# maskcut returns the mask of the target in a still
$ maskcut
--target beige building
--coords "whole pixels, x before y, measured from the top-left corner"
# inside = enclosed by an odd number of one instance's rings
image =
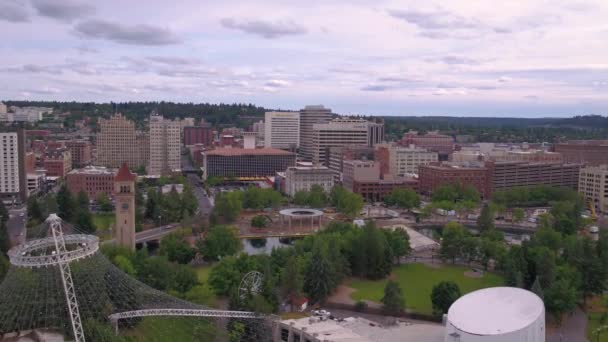
[[[97,165],[116,168],[125,162],[132,167],[136,168],[147,165],[149,157],[149,146],[147,134],[136,131],[135,123],[127,119],[119,113],[118,113],[107,119],[99,119],[99,125],[100,131],[97,135],[97,158],[95,164]]]
[[[332,113],[330,108],[326,108],[322,105],[309,105],[300,111],[300,146],[299,155],[303,160],[312,161],[314,152],[313,137],[313,124],[322,124],[330,122],[332,118]]]
[[[389,153],[389,173],[393,175],[403,177],[409,174],[418,174],[418,167],[421,165],[427,165],[433,162],[438,162],[438,154],[439,153],[422,148],[417,148],[413,146],[405,147],[394,145],[389,145],[388,149]]]
[[[373,146],[384,141],[384,127],[383,123],[372,122],[361,119],[339,118],[324,124],[313,124],[312,147],[312,162],[321,164],[328,165],[328,151],[330,147],[339,146]]]
[[[285,193],[292,198],[298,191],[309,191],[313,185],[318,185],[322,187],[326,193],[329,193],[334,184],[334,173],[326,167],[320,166],[297,166],[293,167],[289,167],[285,172]]]
[[[4,114],[7,113],[8,109],[6,105],[4,103],[0,102],[0,114]]]
[[[159,115],[152,115],[150,118],[149,149],[149,165],[147,173],[151,175],[162,175],[170,173],[171,171],[181,169],[181,158],[180,147],[181,137],[181,123],[177,121],[165,119]]]
[[[19,164],[20,163],[18,149],[18,134],[15,132],[7,132],[5,133],[0,133],[0,159],[0,193],[4,197],[11,197],[16,198],[20,191]]]
[[[300,143],[300,113],[296,112],[265,112],[265,131],[264,135],[265,143],[265,147],[270,148],[288,149],[293,150],[299,147]]]
[[[608,165],[600,165],[602,166],[597,166],[581,168],[579,174],[579,179],[578,190],[585,198],[588,201],[594,205],[596,211],[600,213],[608,213]]]

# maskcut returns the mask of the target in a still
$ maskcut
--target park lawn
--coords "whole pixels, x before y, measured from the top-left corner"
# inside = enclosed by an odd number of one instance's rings
[[[198,284],[185,294],[185,299],[198,304],[205,305],[211,307],[218,307],[218,299],[217,297],[209,285],[208,281],[210,272],[213,266],[211,265],[206,266],[200,266],[194,267],[198,280]]]
[[[186,342],[203,341],[213,341],[216,329],[213,324],[199,318],[183,317],[145,317],[133,328],[128,331],[126,335],[133,338],[135,341],[148,342],[165,342],[182,341]]]
[[[501,276],[491,273],[485,273],[483,277],[479,278],[473,278],[464,275],[464,273],[472,268],[467,267],[447,265],[443,265],[438,268],[430,267],[424,264],[415,263],[401,265],[393,268],[393,272],[391,278],[398,282],[402,289],[404,294],[407,308],[412,311],[424,314],[432,314],[432,306],[430,298],[433,286],[442,281],[452,281],[458,284],[462,294],[466,294],[475,290],[490,287],[500,286],[504,285],[504,280]],[[351,294],[351,298],[356,301],[361,300],[367,300],[380,303],[383,294],[387,279],[374,281],[368,280],[354,279],[347,285],[356,290]]]
[[[586,309],[588,321],[587,328],[587,336],[590,341],[608,342],[608,329],[601,331],[599,341],[597,338],[596,330],[601,327],[608,325],[608,322],[602,323],[600,318],[603,316],[603,312],[607,309],[604,303],[608,300],[608,296],[604,296],[603,298],[599,297],[592,299],[588,299]]]
[[[112,224],[114,224],[115,220],[115,215],[111,213],[107,214],[96,213],[98,214],[92,214],[92,220],[97,232],[103,232],[107,231]]]

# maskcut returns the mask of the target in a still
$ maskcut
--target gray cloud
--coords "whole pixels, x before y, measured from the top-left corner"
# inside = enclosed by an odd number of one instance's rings
[[[438,60],[446,64],[455,65],[478,65],[482,63],[474,59],[462,56],[460,56],[449,55],[441,58]]]
[[[0,20],[8,21],[14,23],[25,22],[29,22],[29,13],[24,7],[13,4],[6,3],[4,4],[0,4]]]
[[[148,60],[158,63],[172,65],[196,65],[200,64],[200,61],[193,59],[186,58],[180,57],[155,56],[154,56],[147,57]]]
[[[174,33],[167,29],[149,25],[141,25],[128,26],[118,23],[111,22],[103,20],[88,20],[75,25],[75,31],[83,37],[93,39],[103,39],[123,44],[156,46],[161,45],[168,45],[180,43],[180,39],[176,37]]]
[[[97,53],[100,51],[96,49],[88,46],[79,46],[75,48],[79,51],[79,52],[83,54],[88,53]]]
[[[32,94],[32,93],[36,94],[45,95],[50,95],[57,94],[61,92],[61,90],[57,88],[47,87],[44,87],[40,88],[28,89],[22,90],[22,92]]]
[[[95,13],[95,8],[90,4],[74,2],[70,0],[63,0],[59,1],[53,0],[31,0],[32,5],[36,10],[39,15],[62,21],[69,22],[73,21],[75,19],[81,18]]]
[[[269,87],[280,88],[286,87],[290,85],[290,82],[286,81],[287,80],[273,79],[275,80],[270,80],[265,83],[265,86]]]
[[[281,22],[270,22],[259,20],[238,20],[234,18],[225,18],[221,20],[221,25],[227,28],[239,30],[244,32],[261,36],[267,39],[271,39],[278,38],[282,36],[293,35],[298,35],[307,33],[307,30],[303,27],[291,21]]]
[[[22,73],[29,73],[44,74],[42,73],[51,74],[60,74],[62,73],[61,69],[56,66],[30,64],[26,64],[19,67],[11,67],[0,69],[1,72]]]
[[[393,86],[385,85],[381,85],[371,84],[373,85],[368,85],[361,88],[360,90],[365,91],[380,92],[390,90],[395,88]]]
[[[439,10],[432,12],[428,11],[410,10],[388,10],[389,15],[395,18],[400,19],[417,26],[422,29],[428,30],[447,29],[470,29],[479,27],[482,25],[476,20],[470,19],[455,15],[443,10]]]

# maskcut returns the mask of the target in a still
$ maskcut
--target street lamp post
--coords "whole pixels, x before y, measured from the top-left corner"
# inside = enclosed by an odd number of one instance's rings
[[[158,216],[159,220],[159,227],[162,227],[162,215],[160,215]]]

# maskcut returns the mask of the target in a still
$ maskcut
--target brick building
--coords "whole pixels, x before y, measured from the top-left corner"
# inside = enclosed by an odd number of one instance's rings
[[[482,166],[473,166],[465,167],[457,166],[445,163],[436,163],[428,165],[423,165],[419,166],[419,179],[418,187],[420,192],[424,194],[431,194],[437,188],[441,186],[452,184],[471,185],[479,192],[482,197],[486,199],[490,197],[491,191],[491,175],[486,167]]]
[[[329,148],[328,153],[329,164],[328,167],[334,174],[334,178],[335,182],[342,182],[343,162],[345,160],[374,160],[374,148],[366,145],[351,145],[349,146],[334,146]]]
[[[67,173],[72,170],[72,160],[70,151],[64,148],[49,150],[45,153],[44,162],[44,167],[46,170],[46,176],[53,177],[65,177]]]
[[[111,197],[113,194],[114,181],[115,171],[104,167],[88,166],[80,169],[75,169],[69,172],[66,177],[66,184],[71,193],[76,194],[82,191],[86,192],[90,199],[95,199],[101,192]]]
[[[486,162],[485,165],[491,176],[491,192],[526,186],[546,185],[556,187],[567,187],[576,190],[578,189],[579,174],[582,164],[544,163],[516,162]]]
[[[594,166],[582,168],[580,171],[579,178],[578,190],[595,209],[598,212],[604,214],[608,213],[608,165],[602,165],[600,166]]]
[[[359,194],[366,200],[371,202],[382,201],[386,195],[390,194],[394,190],[398,188],[408,188],[417,189],[418,183],[414,178],[394,177],[391,175],[382,175],[380,162],[365,160],[344,160],[343,165],[343,185],[352,192]]]
[[[229,148],[220,148],[203,152],[204,178],[213,177],[234,177],[259,178],[273,176],[278,172],[284,171],[291,166],[295,166],[295,161],[296,157],[294,153],[282,150],[270,148],[251,149]]]
[[[80,168],[86,166],[90,164],[92,159],[92,147],[90,142],[86,140],[70,140],[65,142],[66,148],[70,151],[72,158],[72,168]]]
[[[591,166],[598,166],[604,164],[608,164],[608,140],[574,140],[563,143],[558,143],[554,144],[554,151],[561,153],[564,162],[569,163],[582,163]]]
[[[407,146],[414,145],[418,147],[425,148],[437,152],[441,155],[446,156],[453,152],[455,148],[454,138],[447,135],[440,134],[436,131],[430,131],[423,135],[421,135],[416,131],[409,131],[404,134],[402,138],[398,143],[403,146]]]
[[[200,126],[188,126],[184,127],[183,132],[183,142],[185,146],[190,146],[194,145],[201,144],[208,147],[213,145],[213,128],[209,125],[202,125]]]

